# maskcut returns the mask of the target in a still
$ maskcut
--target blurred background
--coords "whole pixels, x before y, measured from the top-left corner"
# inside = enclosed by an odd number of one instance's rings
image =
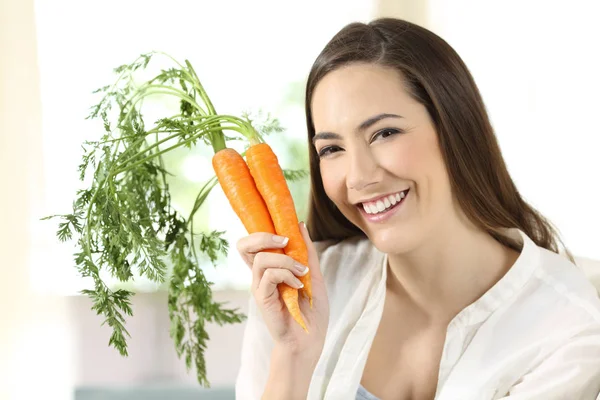
[[[124,359],[107,343],[111,332],[91,309],[90,300],[78,294],[86,285],[73,266],[74,245],[56,240],[56,221],[39,221],[46,215],[69,212],[77,188],[82,139],[102,128],[84,119],[96,99],[91,91],[114,81],[113,69],[148,51],[159,50],[192,63],[218,111],[229,114],[261,110],[276,116],[287,131],[268,137],[284,168],[304,169],[308,168],[303,101],[305,81],[312,62],[331,36],[347,23],[387,16],[403,18],[429,28],[447,40],[465,60],[481,90],[509,168],[523,196],[557,225],[565,242],[591,279],[600,286],[600,223],[598,177],[600,173],[598,109],[600,105],[599,2],[590,0],[555,1],[377,0],[318,0],[290,1],[260,0],[179,0],[161,1],[123,0],[0,0],[0,399],[232,399],[244,325],[208,326],[210,340],[206,354],[210,390],[199,388],[193,371],[187,373],[184,362],[178,359],[169,332],[166,289],[141,279],[125,286],[137,293],[133,300],[134,317],[127,320],[129,357]],[[189,210],[201,185],[213,175],[208,148],[200,146],[193,150],[175,151],[166,158],[174,205],[179,210]],[[250,273],[234,250],[215,267],[209,263],[202,266],[218,300],[246,312],[249,296]],[[232,249],[244,230],[217,185],[197,221],[202,230],[226,230]],[[290,185],[300,218],[305,219],[308,178]],[[170,105],[158,98],[150,105],[153,113],[164,116]]]

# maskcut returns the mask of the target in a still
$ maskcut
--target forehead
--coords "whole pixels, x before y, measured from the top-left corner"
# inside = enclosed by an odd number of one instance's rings
[[[350,127],[355,127],[368,118],[381,113],[393,113],[403,115],[416,103],[405,90],[403,77],[399,72],[391,68],[372,64],[355,64],[335,70],[326,75],[317,85],[313,94],[311,108],[314,126],[316,130],[345,130]]]

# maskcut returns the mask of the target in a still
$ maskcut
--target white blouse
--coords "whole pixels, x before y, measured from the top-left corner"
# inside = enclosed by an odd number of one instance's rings
[[[480,298],[460,312],[449,324],[440,364],[436,400],[490,400],[494,399],[591,400],[600,399],[600,301],[598,293],[581,271],[564,257],[539,247],[521,231],[512,229],[509,233],[524,245],[520,256],[505,276]],[[328,242],[316,243],[330,303],[330,320],[324,348],[313,375],[308,394],[308,400],[346,400],[355,399],[369,351],[380,321],[386,295],[387,257],[376,249],[367,238],[350,238],[338,243]],[[268,377],[272,340],[252,297],[244,336],[240,370],[236,382],[236,399],[260,399]]]

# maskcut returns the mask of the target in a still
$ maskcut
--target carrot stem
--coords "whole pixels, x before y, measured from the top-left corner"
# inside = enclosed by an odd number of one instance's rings
[[[211,134],[212,136],[211,143],[215,154],[222,150],[226,148],[225,138],[221,128],[216,130],[214,130]]]
[[[212,143],[213,149],[217,148],[220,150],[226,148],[224,136],[222,132],[222,128],[212,128],[214,129],[204,130],[197,134],[166,149],[160,151],[144,158],[130,165],[126,165],[134,159],[147,152],[157,147],[161,144],[180,135],[172,135],[144,149],[120,164],[116,172],[112,173],[113,176],[129,170],[155,157],[192,142],[206,134],[217,133],[217,137],[221,137],[222,141],[216,143]],[[235,127],[228,127],[225,129],[238,131]]]
[[[186,65],[191,73],[195,79],[194,80],[194,84],[196,88],[197,88],[202,99],[206,104],[210,114],[217,114],[214,107],[203,86],[200,81],[200,80],[191,64],[188,60],[185,60]]]

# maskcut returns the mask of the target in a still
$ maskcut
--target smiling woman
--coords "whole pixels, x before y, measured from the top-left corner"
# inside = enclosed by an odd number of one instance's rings
[[[300,304],[310,335],[289,325],[275,301],[275,291],[256,291],[250,309],[237,388],[238,398],[350,399],[354,398],[411,399],[595,399],[600,391],[600,303],[597,292],[569,256],[559,255],[561,240],[551,223],[523,199],[508,172],[477,85],[460,57],[443,39],[418,25],[388,18],[347,25],[327,44],[314,63],[307,82],[306,111],[310,149],[311,183],[307,239],[315,305]],[[271,235],[264,234],[251,234],[238,242],[238,249],[253,270],[265,271],[255,275],[255,286],[272,287],[285,276],[298,273],[262,251],[275,246]]]

